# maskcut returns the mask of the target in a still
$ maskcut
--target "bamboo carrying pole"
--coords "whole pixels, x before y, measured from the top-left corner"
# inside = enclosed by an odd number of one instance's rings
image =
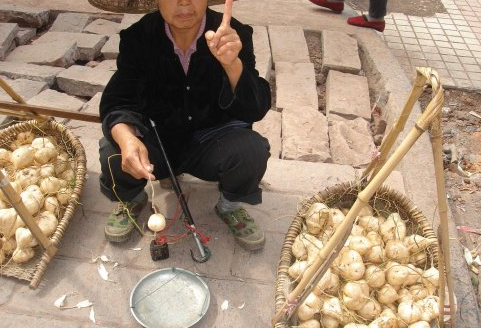
[[[403,116],[396,127],[390,131],[384,151],[389,151],[407,119],[408,115],[417,99],[421,95],[423,86],[428,83],[433,87],[434,97],[405,139],[384,164],[376,167],[369,183],[358,195],[354,204],[327,244],[320,251],[317,257],[304,273],[301,280],[294,290],[287,295],[286,300],[280,309],[273,317],[272,324],[274,326],[281,321],[287,322],[309,294],[320,279],[325,273],[332,262],[338,255],[351,231],[354,221],[360,211],[369,201],[377,190],[403,158],[418,139],[440,115],[444,97],[437,73],[429,68],[417,68],[417,77],[407,104],[403,112]],[[451,317],[452,327],[455,327],[454,304],[454,296],[452,286],[452,279],[450,285],[450,269],[444,272],[440,270],[440,274],[447,274],[449,296],[451,303]],[[436,173],[436,180],[438,187],[438,201],[445,204],[445,193],[440,193],[444,187],[443,177]],[[441,229],[444,230],[442,244],[444,251],[450,242],[445,240],[447,236],[447,220],[441,218]],[[434,151],[436,164],[440,165],[436,159],[442,148],[437,142],[433,146],[438,149]],[[443,263],[449,268],[448,257]],[[440,290],[445,290],[443,285]],[[444,304],[440,304],[441,310]]]

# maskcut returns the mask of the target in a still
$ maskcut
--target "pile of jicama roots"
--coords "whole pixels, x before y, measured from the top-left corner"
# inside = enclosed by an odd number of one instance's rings
[[[296,313],[299,324],[295,327],[314,328],[338,328],[429,328],[431,322],[439,316],[439,298],[435,295],[439,286],[439,273],[428,254],[428,247],[436,242],[435,238],[429,239],[417,234],[407,234],[408,230],[406,223],[397,212],[390,213],[386,218],[373,212],[372,208],[365,206],[357,217],[351,233],[340,253],[312,291],[298,308]],[[288,270],[294,284],[299,282],[305,270],[311,264],[347,214],[348,209],[329,208],[323,203],[313,203],[303,216],[305,220],[302,231],[295,239],[292,246],[292,253],[296,260]]]
[[[32,131],[18,133],[15,140],[10,144],[9,149],[0,148],[0,167],[8,178],[13,188],[17,192],[28,211],[34,218],[40,229],[49,238],[56,230],[59,220],[62,216],[70,198],[75,182],[75,159],[65,151],[63,146],[57,144],[55,138],[49,136],[45,137],[35,135]],[[11,260],[16,263],[25,263],[35,256],[34,247],[38,244],[36,239],[25,225],[23,221],[8,201],[4,193],[0,190],[0,264]]]

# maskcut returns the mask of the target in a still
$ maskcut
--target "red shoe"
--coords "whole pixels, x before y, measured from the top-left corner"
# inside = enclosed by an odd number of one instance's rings
[[[330,9],[334,12],[336,13],[340,13],[343,11],[344,7],[344,2],[330,2],[326,0],[309,0],[310,2],[319,6],[324,7]]]
[[[380,32],[383,32],[385,28],[385,22],[383,21],[378,21],[374,22],[368,21],[367,17],[364,15],[360,15],[362,16],[351,17],[347,19],[348,24],[360,27],[372,28]]]

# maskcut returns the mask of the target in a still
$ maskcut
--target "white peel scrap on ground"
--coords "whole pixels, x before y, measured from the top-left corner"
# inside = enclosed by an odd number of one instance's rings
[[[99,256],[98,256],[93,259],[92,258],[92,263],[95,263],[99,261],[97,260],[101,260],[103,262],[108,262],[112,261],[107,257],[109,256],[103,255]]]
[[[99,274],[103,280],[107,281],[114,282],[113,280],[109,279],[109,274],[105,267],[103,263],[100,263],[98,269]]]
[[[229,305],[229,304],[228,300],[223,300],[225,301],[221,304],[221,308],[223,311],[228,309]]]
[[[60,309],[61,308],[65,306],[65,300],[67,296],[68,295],[63,295],[57,299],[54,303],[54,306]]]
[[[238,309],[243,309],[245,306],[245,301],[242,305],[238,306]]]
[[[91,306],[94,304],[88,300],[83,300],[85,301],[82,301],[78,303],[74,306],[74,308],[78,308],[78,309],[82,308],[86,308]]]
[[[143,249],[139,247],[135,248],[129,248],[129,250],[136,251],[140,251]]]
[[[89,317],[92,322],[95,323],[96,323],[95,316],[94,308],[93,305],[90,311]]]

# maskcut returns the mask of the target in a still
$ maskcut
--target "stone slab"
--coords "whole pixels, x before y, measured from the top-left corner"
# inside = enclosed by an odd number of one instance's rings
[[[330,146],[332,157],[334,163],[350,165],[356,167],[363,167],[371,162],[373,153],[376,148],[373,142],[369,127],[369,123],[362,118],[357,118],[353,120],[339,121],[329,121],[329,130]]]
[[[33,27],[37,28],[45,26],[48,23],[50,12],[49,10],[32,6],[28,6],[13,4],[0,4],[0,21],[4,22],[8,22],[17,23],[23,27]]]
[[[32,105],[48,107],[59,108],[68,110],[73,111],[78,111],[84,106],[84,102],[79,99],[69,95],[50,89],[46,89],[30,99],[29,99],[28,103]]]
[[[15,42],[16,46],[24,45],[26,44],[32,39],[36,36],[36,28],[20,28],[16,36],[15,37]]]
[[[265,117],[261,121],[253,123],[253,129],[262,135],[269,140],[271,157],[276,158],[280,158],[281,152],[281,126],[282,117],[281,113],[274,110],[269,110]]]
[[[5,60],[9,62],[21,62],[41,65],[45,65],[63,67],[69,67],[78,59],[79,55],[76,42],[71,40],[63,40],[65,41],[47,42],[20,46],[10,53]]]
[[[3,78],[6,83],[18,94],[24,99],[22,100],[28,101],[28,100],[42,91],[48,88],[48,84],[44,82],[38,81],[33,81],[25,79],[18,79],[12,80],[5,78]],[[12,99],[4,90],[0,88],[0,100],[5,101],[12,101]]]
[[[117,23],[109,20],[103,19],[96,19],[85,27],[83,30],[84,33],[88,33],[104,35],[113,35],[119,33],[120,29],[120,23]]]
[[[259,72],[259,75],[269,81],[271,72],[272,62],[272,56],[269,41],[269,37],[266,26],[252,26],[253,30],[253,40],[254,52],[256,59],[256,68]]]
[[[275,67],[276,83],[276,106],[278,109],[291,108],[298,106],[306,106],[316,108],[318,108],[318,92],[317,94],[314,66],[312,63],[277,62]]]
[[[15,37],[17,34],[19,30],[18,24],[14,23],[1,23],[0,21],[0,60],[4,60],[11,47],[14,42]]]
[[[361,62],[359,56],[359,51],[357,41],[356,39],[343,32],[324,30],[322,33],[322,65],[321,69],[322,73],[326,75],[329,70],[335,70],[346,73],[357,74],[361,71]]]
[[[305,63],[309,63],[310,59],[307,45],[303,30],[301,26],[291,26],[269,25],[268,28],[270,42],[274,66],[277,66],[278,62]]]
[[[87,102],[86,102],[81,110],[83,112],[94,114],[98,114],[99,112],[100,103],[102,95],[102,92],[98,92]]]
[[[281,159],[315,162],[332,162],[331,155],[329,149],[328,124],[326,117],[314,107],[300,106],[284,108],[282,115],[282,150]]]
[[[93,68],[99,69],[111,71],[116,71],[117,69],[117,64],[116,60],[111,59],[107,59],[102,61]]]
[[[368,82],[366,77],[330,70],[326,82],[326,109],[328,120],[333,113],[346,119],[353,119],[360,117],[369,122],[371,118],[371,114],[369,92]]]
[[[71,95],[84,96],[92,97],[98,92],[102,92],[114,73],[113,71],[108,71],[76,65],[74,65],[60,73],[57,77],[57,81],[60,89]]]
[[[125,29],[129,27],[133,24],[140,20],[144,15],[145,14],[124,14],[119,27],[119,31]]]
[[[51,32],[49,31],[41,36],[41,37],[34,41],[34,44],[42,43],[47,42],[57,42],[62,41],[71,40],[76,42],[79,54],[79,60],[87,61],[91,61],[100,56],[100,52],[102,48],[107,41],[108,37],[104,35],[83,33],[65,32]]]
[[[57,75],[64,70],[64,68],[41,65],[30,64],[19,62],[0,62],[0,75],[4,75],[11,79],[19,79],[19,78],[31,80],[36,81],[46,82],[51,87],[54,83]]]
[[[82,32],[87,25],[92,22],[92,18],[89,14],[81,13],[68,12],[66,13],[59,13],[52,25],[49,29],[50,32],[69,32],[78,33]]]
[[[116,59],[119,53],[119,50],[120,36],[117,34],[113,35],[111,35],[108,40],[102,48],[101,50],[102,56],[103,54],[104,59]]]

